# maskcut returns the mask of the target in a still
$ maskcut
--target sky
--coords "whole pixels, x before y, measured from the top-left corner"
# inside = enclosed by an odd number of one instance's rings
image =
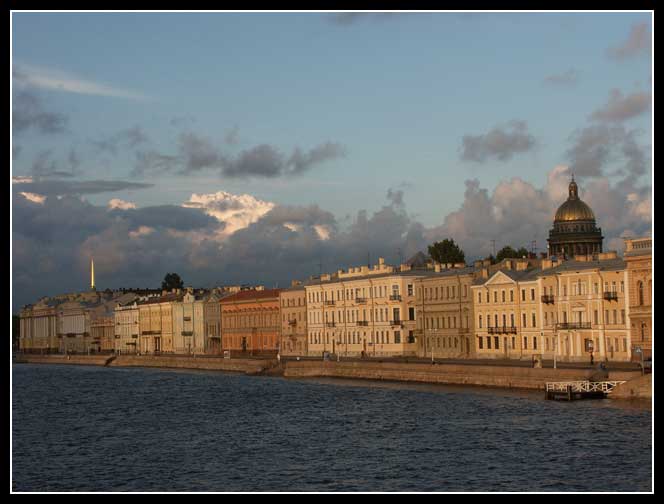
[[[652,13],[489,13],[301,12],[291,13],[11,13],[12,270],[13,310],[42,296],[88,288],[89,260],[94,256],[98,287],[158,287],[166,272],[177,271],[188,285],[207,286],[240,282],[285,287],[293,280],[385,258],[394,263],[443,238],[453,238],[471,261],[506,245],[544,251],[556,208],[565,200],[571,173],[580,185],[580,197],[593,208],[609,249],[622,250],[622,236],[648,234],[652,227]]]

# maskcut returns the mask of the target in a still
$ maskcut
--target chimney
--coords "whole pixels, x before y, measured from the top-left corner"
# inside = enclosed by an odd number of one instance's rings
[[[482,268],[481,273],[482,278],[487,279],[488,279],[489,273],[489,272],[488,268],[484,267],[486,268]]]
[[[528,261],[527,260],[523,260],[521,261],[517,261],[516,264],[516,270],[518,271],[522,271],[527,269],[528,265]]]
[[[383,257],[379,257],[378,262],[378,264],[382,266],[383,264],[384,266],[384,259]]]
[[[439,263],[435,263],[434,267],[434,271],[436,272],[440,272],[441,270],[441,265]]]
[[[489,259],[486,259],[482,260],[482,265],[483,267],[487,267],[491,265],[491,260]]]
[[[506,260],[505,259],[504,264],[505,269],[512,270],[513,268],[512,261],[510,260]]]

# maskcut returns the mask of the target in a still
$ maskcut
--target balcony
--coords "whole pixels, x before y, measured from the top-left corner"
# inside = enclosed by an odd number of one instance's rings
[[[495,327],[488,327],[487,330],[488,334],[516,334],[518,329],[514,326],[497,326]]]
[[[324,303],[324,305],[329,306],[333,306],[335,305],[335,301],[333,300],[325,300]]]
[[[556,329],[559,330],[582,329],[591,329],[591,322],[564,322],[556,324]]]
[[[611,301],[617,301],[618,297],[617,292],[613,291],[604,291],[603,296],[604,300]]]
[[[289,326],[296,326],[297,324],[297,319],[292,319],[294,320],[289,320],[288,322]]]
[[[356,297],[355,299],[355,303],[358,304],[366,304],[367,300],[365,297]]]
[[[360,326],[368,326],[369,324],[369,322],[367,321],[357,321],[357,325]]]
[[[335,322],[325,322],[325,327],[334,327],[336,326]]]
[[[401,320],[392,320],[391,322],[390,320],[390,325],[393,326],[403,327],[403,321]]]
[[[397,294],[393,294],[389,296],[389,300],[392,301],[401,301],[402,299],[401,295]]]
[[[182,331],[181,334],[183,336],[193,336],[193,331]]]
[[[554,304],[554,295],[542,295],[541,298],[541,302],[545,304]]]

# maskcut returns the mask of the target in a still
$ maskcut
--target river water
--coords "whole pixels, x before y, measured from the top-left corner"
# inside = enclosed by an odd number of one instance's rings
[[[568,402],[544,401],[543,393],[432,385],[339,380],[299,380],[192,371],[81,366],[13,364],[12,484],[14,491],[383,491],[387,492],[518,491],[652,491],[652,415],[649,404],[604,400]]]

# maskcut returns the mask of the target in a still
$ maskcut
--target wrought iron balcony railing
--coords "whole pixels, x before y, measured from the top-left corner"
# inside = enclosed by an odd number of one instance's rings
[[[325,326],[328,327],[334,327],[336,326],[335,322],[325,322]]]
[[[333,306],[335,305],[335,301],[333,300],[325,300],[324,303],[327,306]]]
[[[369,322],[367,321],[357,321],[357,325],[360,326],[368,326],[369,324]]]
[[[402,299],[401,295],[397,294],[393,294],[389,296],[390,301],[401,301]]]
[[[541,298],[542,303],[549,304],[554,304],[554,295],[542,295]]]
[[[516,334],[518,329],[514,326],[496,326],[494,327],[488,327],[487,330],[488,334]]]
[[[368,300],[364,297],[356,297],[355,299],[355,303],[358,304],[365,304],[367,301]]]
[[[390,321],[390,323],[391,326],[396,326],[403,327],[403,321],[401,320],[394,320]]]
[[[581,329],[591,329],[591,322],[564,322],[556,324],[556,329],[560,330]]]
[[[611,301],[617,301],[618,297],[617,292],[611,291],[604,291],[603,296],[604,300]]]

